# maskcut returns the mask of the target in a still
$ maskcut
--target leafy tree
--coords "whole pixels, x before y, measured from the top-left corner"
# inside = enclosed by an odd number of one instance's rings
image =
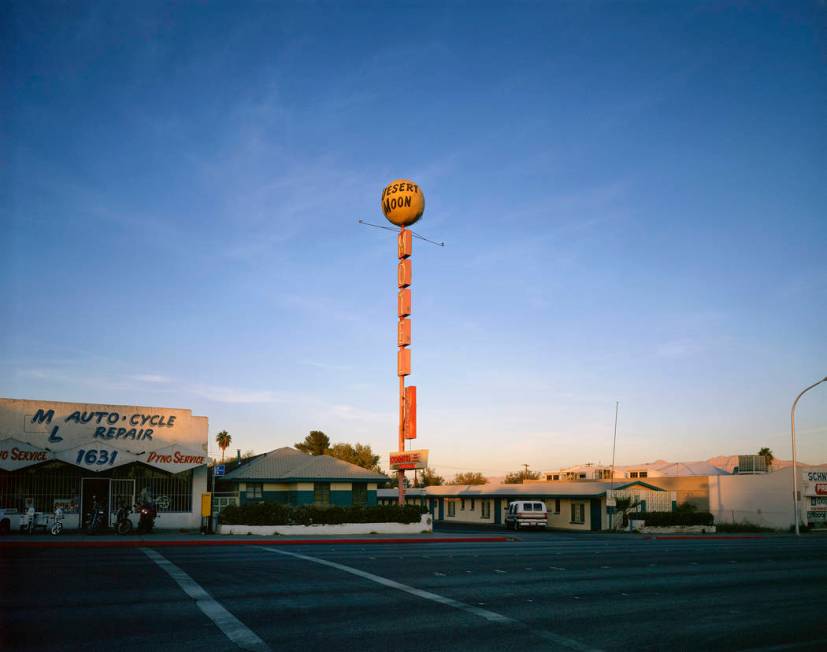
[[[217,444],[221,450],[221,461],[223,464],[224,460],[225,450],[230,446],[232,439],[231,435],[225,430],[223,430],[217,434],[216,439]]]
[[[481,472],[465,472],[456,474],[453,480],[448,484],[455,485],[480,485],[485,484],[489,481],[485,478]]]
[[[327,435],[321,431],[312,430],[306,437],[304,441],[295,444],[296,449],[308,454],[317,456],[325,454],[330,447],[330,441]]]
[[[248,459],[256,456],[257,454],[253,449],[249,449],[245,451],[244,451],[241,456],[242,459]]]
[[[445,481],[443,477],[439,476],[433,469],[427,467],[418,472],[418,486],[423,487],[444,485]]]
[[[504,481],[505,484],[522,484],[526,480],[535,480],[540,478],[540,472],[531,471],[527,468],[520,471],[507,474]]]
[[[379,471],[379,455],[373,454],[371,446],[358,443],[354,445],[346,443],[337,443],[323,453],[372,471]]]
[[[768,468],[771,467],[774,460],[774,455],[769,447],[762,447],[758,452],[758,456],[764,456],[766,460]]]

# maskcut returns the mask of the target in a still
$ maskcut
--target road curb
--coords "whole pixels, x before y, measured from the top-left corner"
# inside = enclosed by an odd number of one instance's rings
[[[292,540],[248,538],[238,540],[155,540],[65,541],[22,541],[0,542],[0,549],[17,549],[24,548],[31,549],[60,548],[140,548],[212,546],[255,545],[332,545],[407,544],[424,543],[428,544],[449,543],[497,543],[515,541],[509,537],[444,537],[432,539],[409,538],[363,539],[342,538],[338,539],[296,539]]]
[[[649,535],[644,537],[645,540],[731,540],[754,540],[758,539],[762,540],[768,538],[760,535],[673,535]]]

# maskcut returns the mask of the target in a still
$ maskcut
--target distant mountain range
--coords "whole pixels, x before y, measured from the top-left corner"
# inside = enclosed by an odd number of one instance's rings
[[[659,468],[668,467],[672,465],[681,466],[697,466],[704,463],[730,473],[739,465],[739,455],[722,455],[709,458],[701,462],[672,462],[660,459],[653,462],[647,462],[636,465],[625,465],[616,467],[625,469],[645,466],[650,467]],[[772,469],[776,471],[787,467],[792,466],[792,460],[786,460],[775,458],[772,464]],[[798,462],[799,466],[806,466],[822,468],[827,468],[827,463],[815,464],[800,460]]]

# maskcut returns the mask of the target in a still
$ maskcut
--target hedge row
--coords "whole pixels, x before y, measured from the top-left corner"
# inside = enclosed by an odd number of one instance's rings
[[[654,527],[663,526],[691,526],[695,525],[708,526],[713,525],[714,519],[713,514],[706,512],[634,512],[624,516],[624,525],[627,524],[629,519],[634,520],[641,520],[645,521],[645,525]]]
[[[428,509],[415,505],[383,505],[363,507],[350,507],[290,506],[282,504],[266,503],[248,504],[241,506],[227,506],[220,513],[220,523],[228,525],[294,525],[364,523],[419,523],[421,515]]]

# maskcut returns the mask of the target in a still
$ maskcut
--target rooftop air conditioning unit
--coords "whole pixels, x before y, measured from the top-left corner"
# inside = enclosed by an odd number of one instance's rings
[[[753,474],[768,473],[768,467],[766,457],[761,455],[739,455],[738,458],[739,461],[736,473],[741,474]]]

